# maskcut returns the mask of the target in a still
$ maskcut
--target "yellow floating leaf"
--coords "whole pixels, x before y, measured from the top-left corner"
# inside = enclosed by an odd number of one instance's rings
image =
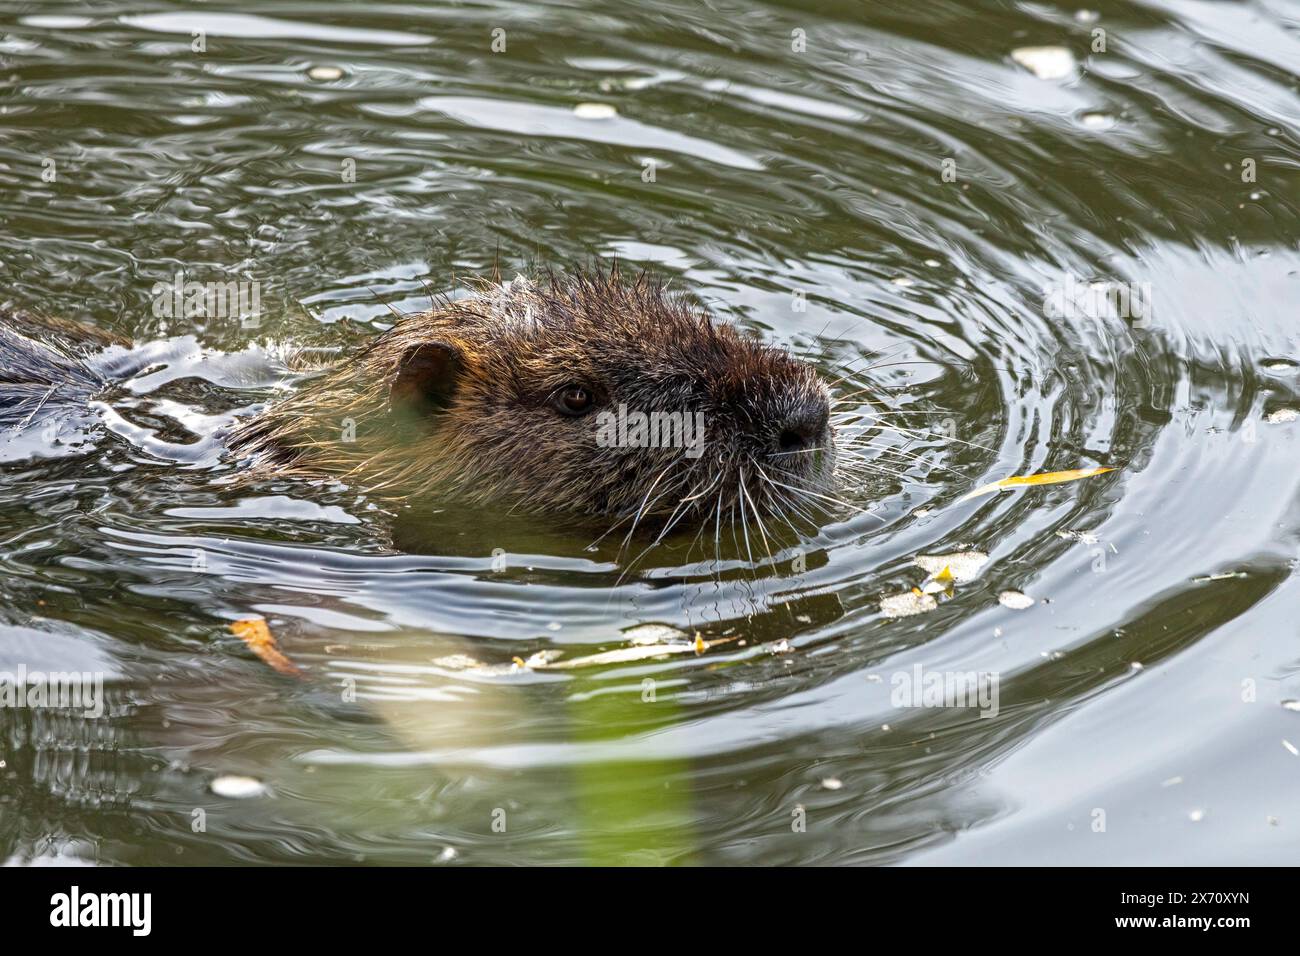
[[[279,673],[292,676],[303,677],[302,671],[279,650],[266,622],[261,619],[246,619],[230,623],[230,630],[245,642],[256,655]]]
[[[1054,484],[1068,482],[1103,474],[1116,469],[1109,467],[1099,467],[1090,469],[1080,469],[1021,476],[1014,476],[981,486],[958,499],[957,503],[1012,488]]]
[[[944,564],[941,569],[922,585],[921,592],[927,594],[943,593],[951,597],[954,591],[957,580],[949,564]]]

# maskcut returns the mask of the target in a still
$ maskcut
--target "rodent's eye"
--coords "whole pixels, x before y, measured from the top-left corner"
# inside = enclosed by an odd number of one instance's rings
[[[577,417],[585,414],[593,408],[596,403],[595,396],[591,389],[575,384],[567,386],[556,393],[553,403],[557,410],[568,416]]]

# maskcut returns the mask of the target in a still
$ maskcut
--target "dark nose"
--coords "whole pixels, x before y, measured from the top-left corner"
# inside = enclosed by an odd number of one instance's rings
[[[820,442],[825,432],[829,418],[829,406],[825,398],[803,400],[782,419],[777,443],[779,452],[788,453],[800,451],[814,447]]]

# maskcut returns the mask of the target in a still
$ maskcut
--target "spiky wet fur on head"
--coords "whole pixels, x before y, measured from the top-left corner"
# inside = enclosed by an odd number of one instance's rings
[[[519,277],[507,283],[478,283],[472,294],[400,322],[354,357],[307,384],[299,392],[236,429],[229,443],[236,455],[255,459],[249,476],[333,476],[376,496],[409,501],[467,499],[541,513],[679,520],[783,512],[799,490],[825,488],[834,469],[834,443],[826,421],[828,390],[812,368],[783,351],[746,337],[645,275],[628,281],[615,269],[535,283]],[[680,448],[601,447],[600,412],[616,412],[621,404],[630,412],[702,413],[706,431],[700,455],[692,458]],[[579,418],[563,414],[555,400],[572,384],[589,390],[599,405]],[[792,421],[803,440],[785,442]],[[351,422],[355,440],[344,440]]]

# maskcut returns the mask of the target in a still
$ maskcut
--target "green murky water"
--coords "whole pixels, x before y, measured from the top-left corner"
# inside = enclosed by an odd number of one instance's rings
[[[150,345],[134,375],[67,435],[0,434],[0,670],[85,670],[105,675],[107,713],[0,707],[0,860],[119,863],[724,863],[1292,862],[1300,845],[1300,713],[1297,557],[1300,409],[1300,8],[1288,2],[996,3],[666,4],[0,3],[0,303],[85,320]],[[627,557],[578,535],[451,510],[422,523],[386,522],[353,495],[293,485],[233,492],[220,486],[212,431],[283,386],[266,341],[327,346],[363,339],[405,309],[498,262],[508,272],[612,258],[661,271],[724,317],[816,357],[830,378],[873,387],[905,426],[878,487],[845,491],[858,507],[800,543],[806,559],[718,577],[679,547],[660,548],[625,576]],[[560,672],[498,667],[547,649],[572,658],[624,645],[624,629],[652,622],[737,640],[704,653]],[[176,276],[258,283],[262,322],[160,316],[155,288]],[[920,616],[882,616],[880,599],[924,584],[915,556],[968,550],[991,560]],[[899,706],[916,670],[997,676],[997,711]],[[227,625],[262,616],[308,679],[286,679],[252,656]],[[1011,475],[1099,466],[1107,475],[957,502],[972,487]],[[228,796],[228,776],[256,779],[255,796]]]

